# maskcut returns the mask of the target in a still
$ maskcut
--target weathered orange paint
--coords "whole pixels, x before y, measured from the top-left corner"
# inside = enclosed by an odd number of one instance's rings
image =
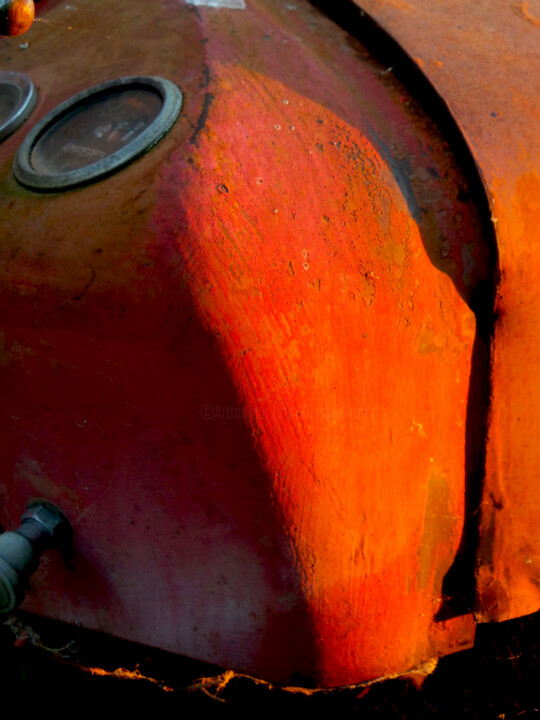
[[[475,627],[470,613],[443,621],[443,580],[457,556],[464,524],[467,447],[478,431],[468,423],[469,380],[478,344],[470,296],[489,277],[489,254],[467,184],[447,145],[407,92],[353,40],[301,0],[291,9],[274,0],[252,0],[244,11],[193,8],[175,0],[141,4],[99,1],[74,7],[43,1],[49,26],[33,27],[25,53],[8,40],[0,49],[3,63],[31,75],[39,89],[38,105],[28,124],[0,146],[0,204],[4,213],[0,254],[0,322],[3,336],[0,485],[2,523],[12,527],[29,496],[42,495],[58,503],[73,521],[76,542],[72,571],[51,556],[36,576],[24,608],[282,682],[301,676],[323,686],[357,682],[407,670],[472,643]],[[19,187],[11,172],[12,158],[27,129],[56,104],[87,86],[126,74],[157,74],[176,82],[185,96],[181,117],[159,146],[120,173],[79,191],[42,196]],[[104,36],[102,27],[121,27],[119,34]]]
[[[504,620],[540,609],[540,486],[536,479],[540,462],[540,314],[538,298],[538,252],[535,238],[540,222],[539,185],[540,150],[538,143],[540,116],[540,45],[538,39],[539,10],[535,3],[482,0],[472,3],[413,1],[405,3],[374,0],[355,1],[386,29],[421,66],[459,124],[479,167],[490,203],[499,256],[499,270],[492,344],[491,401],[485,476],[481,508],[477,616],[479,620]]]

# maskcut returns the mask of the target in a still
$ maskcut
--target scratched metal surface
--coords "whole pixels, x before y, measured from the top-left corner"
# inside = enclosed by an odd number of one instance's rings
[[[12,528],[28,498],[41,495],[59,504],[74,522],[75,550],[70,569],[51,554],[33,580],[24,609],[282,682],[303,678],[327,687],[402,672],[471,643],[475,632],[471,614],[440,620],[444,578],[455,558],[463,531],[467,444],[477,431],[468,422],[469,383],[477,339],[470,295],[488,277],[490,264],[478,216],[451,151],[411,96],[357,43],[305,2],[254,1],[237,9],[188,5],[178,0],[63,3],[43,0],[38,20],[24,38],[1,43],[0,66],[29,73],[38,88],[38,103],[30,120],[0,147],[2,390],[0,520]],[[166,138],[146,156],[106,180],[73,192],[44,196],[19,187],[10,166],[26,130],[60,102],[92,84],[132,74],[161,75],[177,83],[185,96],[181,117]]]

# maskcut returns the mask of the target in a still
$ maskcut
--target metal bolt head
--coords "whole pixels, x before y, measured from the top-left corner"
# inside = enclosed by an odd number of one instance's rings
[[[70,523],[62,511],[52,503],[42,499],[32,500],[27,506],[26,510],[21,519],[22,525],[26,521],[32,521],[40,526],[40,529],[51,538],[46,544],[50,547],[54,547],[62,551],[67,550],[71,543],[72,531]]]

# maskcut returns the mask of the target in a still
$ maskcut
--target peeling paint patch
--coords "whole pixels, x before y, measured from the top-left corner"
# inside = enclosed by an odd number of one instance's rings
[[[367,273],[360,277],[358,283],[358,292],[360,296],[368,307],[372,305],[374,299],[375,293],[375,286],[373,282],[370,277]]]
[[[191,5],[233,9],[245,9],[245,0],[186,0],[187,3]]]

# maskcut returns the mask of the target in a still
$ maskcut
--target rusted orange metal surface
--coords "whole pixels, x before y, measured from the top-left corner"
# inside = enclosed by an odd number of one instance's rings
[[[251,0],[244,9],[194,7],[179,0],[65,3],[44,0],[40,5],[43,21],[29,30],[27,48],[9,39],[0,45],[0,66],[29,74],[38,88],[38,103],[28,123],[0,146],[2,241],[0,247],[1,403],[0,516],[5,527],[14,526],[29,497],[42,496],[58,504],[73,522],[75,547],[71,569],[52,555],[34,578],[24,608],[282,682],[308,677],[323,687],[357,682],[404,671],[473,643],[474,625],[470,612],[450,619],[443,611],[443,579],[455,560],[463,531],[468,448],[481,446],[480,430],[470,421],[471,372],[482,368],[470,295],[489,277],[491,263],[477,212],[451,150],[411,96],[363,48],[304,1]],[[26,132],[54,106],[87,87],[122,75],[160,75],[176,83],[185,95],[181,116],[166,138],[151,152],[114,176],[75,191],[46,195],[23,189],[12,176],[12,160]]]
[[[537,235],[540,224],[540,143],[540,2],[534,1],[481,0],[471,3],[446,0],[434,3],[427,0],[357,0],[357,4],[367,11],[412,56],[437,90],[458,123],[475,158],[489,198],[498,247],[499,267],[492,352],[490,420],[487,441],[486,472],[482,498],[477,578],[478,582],[477,618],[481,620],[504,620],[540,609],[540,484],[537,480],[540,457],[540,309],[538,290],[539,256]]]

